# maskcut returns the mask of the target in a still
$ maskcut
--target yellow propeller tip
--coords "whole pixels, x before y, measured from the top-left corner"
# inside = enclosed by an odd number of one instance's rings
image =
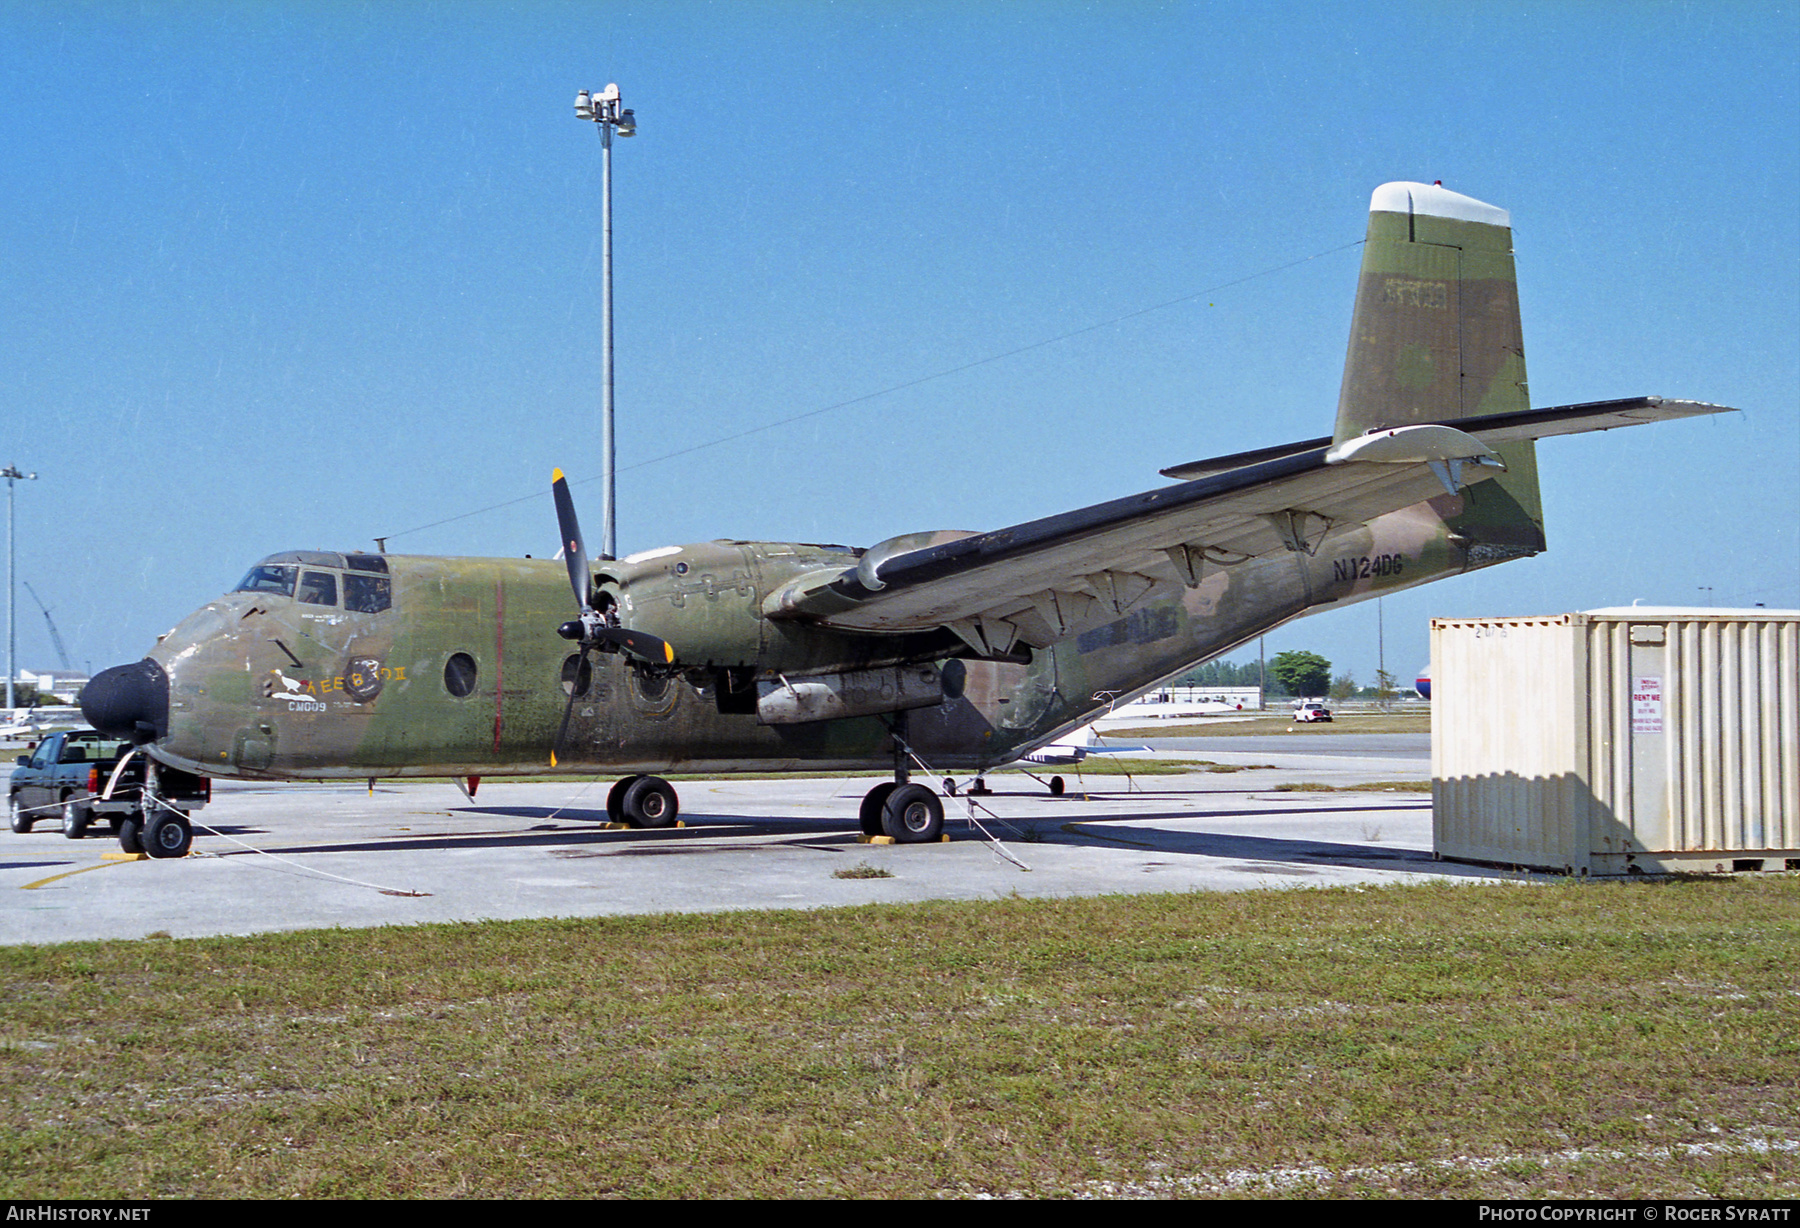
[[[553,468],[553,482],[564,480],[564,475],[560,468]]]

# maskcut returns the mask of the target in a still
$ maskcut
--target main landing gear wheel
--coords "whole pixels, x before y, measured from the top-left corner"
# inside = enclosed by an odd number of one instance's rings
[[[675,824],[680,809],[676,792],[668,782],[658,777],[639,774],[619,779],[609,790],[606,806],[609,820],[635,828],[667,828]]]
[[[120,846],[123,852],[130,854],[141,854],[146,851],[142,839],[143,824],[141,818],[134,814],[121,819],[117,830]]]
[[[943,830],[943,807],[938,795],[925,786],[911,783],[895,787],[885,800],[881,810],[882,831],[898,843],[932,842],[938,840]]]
[[[73,800],[68,800],[63,803],[62,812],[62,831],[66,838],[76,840],[84,837],[92,817],[91,812],[88,808]]]
[[[1053,776],[1050,780],[1048,785],[1049,791],[1052,796],[1063,796],[1065,792],[1065,782],[1063,777],[1059,776]]]
[[[181,812],[164,809],[157,812],[146,824],[142,837],[145,852],[153,859],[170,859],[184,857],[191,848],[193,833],[187,815]]]
[[[898,786],[895,782],[886,782],[874,787],[864,798],[859,809],[859,822],[862,833],[866,836],[883,836],[882,811],[888,797]]]
[[[610,788],[607,799],[606,808],[609,821],[615,823],[625,823],[623,804],[626,791],[633,785],[646,777],[640,775],[632,775],[620,779]]]
[[[19,798],[15,795],[10,798],[9,811],[10,829],[17,834],[24,834],[30,831],[35,820],[20,803]]]
[[[677,794],[667,781],[655,776],[642,776],[635,779],[623,793],[621,807],[624,821],[634,827],[655,829],[671,827],[675,824],[679,809]]]

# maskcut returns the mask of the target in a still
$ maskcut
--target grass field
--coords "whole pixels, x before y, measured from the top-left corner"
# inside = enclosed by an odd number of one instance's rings
[[[505,923],[0,949],[0,1193],[9,1198],[212,1196],[950,1196],[1024,1194],[1794,1197],[1800,1194],[1800,876],[1658,882],[1453,886],[887,906],[853,910]]]

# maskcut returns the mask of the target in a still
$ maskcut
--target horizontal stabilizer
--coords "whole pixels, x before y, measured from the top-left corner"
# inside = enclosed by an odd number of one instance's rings
[[[1658,397],[1638,397],[1522,411],[1458,421],[1459,428],[1478,435],[1483,442],[1493,445],[1571,434],[1607,430],[1655,422],[1739,411],[1735,408],[1697,401],[1671,400]]]
[[[1707,403],[1648,397],[1638,397],[1493,415],[1480,419],[1482,441],[1490,445],[1634,425],[1737,410]],[[1331,437],[1320,438],[1185,463],[1160,470],[1161,475],[1180,480],[1193,480],[1331,446]],[[1467,427],[1470,423],[1458,420],[1459,427]]]

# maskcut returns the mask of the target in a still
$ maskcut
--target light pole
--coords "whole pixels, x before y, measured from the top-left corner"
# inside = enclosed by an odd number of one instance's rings
[[[602,424],[603,486],[602,559],[616,558],[613,333],[611,152],[614,129],[623,137],[635,135],[634,111],[620,108],[619,86],[611,83],[603,90],[591,95],[585,89],[578,93],[575,103],[577,118],[597,123],[603,150],[603,237],[602,242],[603,288],[602,320],[603,326],[603,420]]]
[[[17,480],[36,480],[37,474],[21,472],[16,466],[8,465],[0,474],[6,478],[8,486],[8,563],[7,608],[8,649],[7,658],[6,706],[9,711],[15,708],[16,646],[15,605],[15,565],[14,490]]]

